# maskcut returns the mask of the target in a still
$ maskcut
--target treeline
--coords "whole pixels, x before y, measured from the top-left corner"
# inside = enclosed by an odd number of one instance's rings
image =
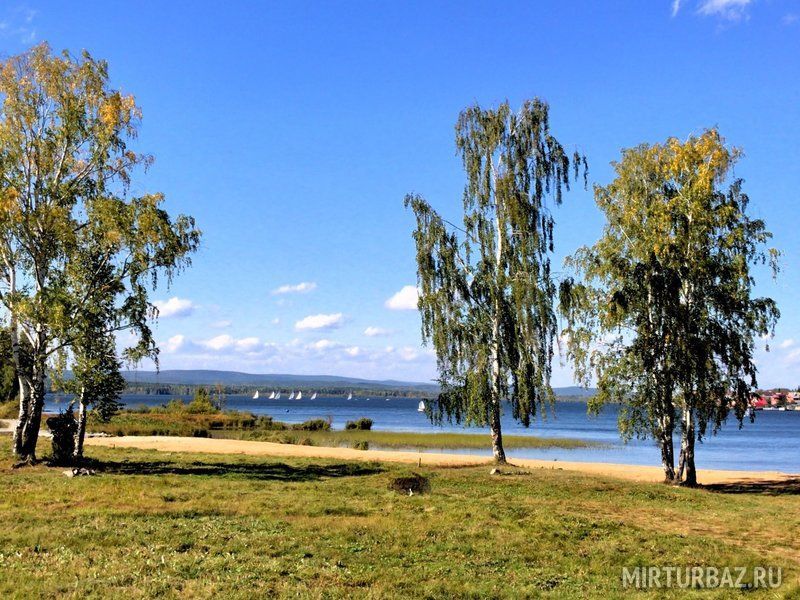
[[[252,395],[258,390],[260,394],[260,399],[266,399],[270,393],[280,391],[282,398],[286,398],[290,393],[301,391],[304,397],[308,398],[311,394],[316,393],[320,396],[346,396],[352,392],[354,397],[383,398],[417,398],[422,399],[432,397],[431,393],[418,390],[412,390],[328,385],[316,386],[285,387],[281,386],[272,387],[248,385],[225,385],[217,386],[147,383],[133,383],[129,382],[122,393],[131,394],[162,395],[193,396],[198,389],[207,388],[219,389],[223,393],[229,395]]]

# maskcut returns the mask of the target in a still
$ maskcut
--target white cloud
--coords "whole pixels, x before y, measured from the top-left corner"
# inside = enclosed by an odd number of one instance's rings
[[[222,334],[208,340],[202,341],[201,340],[200,345],[213,350],[220,350],[232,347],[235,345],[235,339],[230,335],[226,334]]]
[[[791,347],[795,345],[795,341],[793,339],[789,338],[781,342],[779,346],[782,349],[786,349]]]
[[[333,314],[320,314],[308,316],[296,323],[295,328],[299,330],[306,330],[329,329],[340,327],[343,321],[343,313],[335,313]]]
[[[38,12],[24,6],[20,6],[7,12],[8,19],[0,22],[0,37],[16,37],[21,44],[31,44],[37,39],[37,33],[33,22]]]
[[[430,381],[436,377],[435,355],[430,350],[411,345],[399,347],[376,347],[364,345],[349,345],[326,338],[310,342],[299,339],[282,342],[263,342],[255,337],[237,338],[226,333],[206,339],[192,340],[182,335],[177,335],[159,343],[162,348],[162,368],[205,369],[220,369],[259,373],[332,374],[380,379],[392,378],[413,381]]]
[[[401,359],[405,361],[411,361],[416,360],[420,356],[420,352],[417,349],[410,346],[404,346],[397,351]]]
[[[247,337],[235,341],[236,349],[241,351],[248,352],[255,350],[260,344],[260,341],[258,337]]]
[[[155,301],[154,304],[158,310],[159,316],[163,318],[178,317],[184,317],[193,313],[197,306],[190,299],[182,299],[177,297],[173,297],[165,301]]]
[[[406,285],[385,302],[386,307],[393,310],[416,310],[419,296],[417,287],[413,285]]]
[[[323,339],[312,343],[307,346],[311,349],[318,350],[325,350],[333,348],[338,346],[339,344],[331,340],[327,339]]]
[[[698,13],[709,16],[716,16],[731,20],[738,20],[745,16],[748,5],[750,5],[752,0],[703,0],[698,10]]]
[[[273,325],[277,325],[280,324],[280,319],[276,317],[271,320],[271,324]]]
[[[173,353],[177,352],[184,346],[185,342],[185,336],[179,334],[173,336],[169,338],[165,344],[163,344],[163,347],[166,352]]]
[[[230,327],[233,323],[229,320],[220,320],[215,322],[211,323],[211,328],[224,329]]]
[[[713,16],[732,21],[737,21],[747,16],[747,8],[751,5],[753,0],[697,0],[696,4],[698,13],[705,16]],[[686,4],[686,0],[672,0],[671,7],[671,14],[673,18],[677,16],[682,7]]]
[[[363,332],[365,336],[370,337],[386,336],[391,334],[393,332],[390,330],[373,326],[369,326]]]
[[[314,282],[303,282],[295,285],[288,284],[281,286],[272,291],[272,295],[278,295],[296,293],[307,293],[313,291],[318,285]]]

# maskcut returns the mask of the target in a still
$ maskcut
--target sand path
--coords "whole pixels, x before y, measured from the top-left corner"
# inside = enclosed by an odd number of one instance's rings
[[[222,454],[239,454],[278,457],[328,458],[332,459],[406,463],[425,466],[452,466],[491,465],[491,458],[473,455],[408,451],[369,450],[365,451],[346,448],[309,446],[225,439],[155,436],[124,436],[105,438],[90,438],[86,440],[86,445],[125,448],[150,449],[169,452],[192,452]],[[644,482],[659,482],[663,480],[663,472],[660,467],[603,463],[579,462],[527,459],[517,459],[512,456],[508,458],[514,466],[529,468],[560,469],[607,477],[612,477]],[[697,473],[700,484],[712,484],[738,482],[746,483],[768,481],[783,481],[798,477],[775,471],[701,470]]]

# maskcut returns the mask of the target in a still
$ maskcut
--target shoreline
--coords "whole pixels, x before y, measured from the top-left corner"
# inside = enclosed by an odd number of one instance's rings
[[[166,452],[189,452],[219,454],[241,454],[255,456],[338,459],[368,462],[395,462],[427,467],[489,466],[493,464],[491,457],[466,454],[390,450],[361,450],[337,447],[307,446],[269,442],[226,439],[162,436],[123,436],[119,437],[95,437],[86,439],[86,445],[119,448],[149,449]],[[595,476],[607,476],[633,481],[659,483],[663,481],[663,470],[658,466],[629,465],[616,463],[587,462],[533,459],[516,459],[510,455],[508,468],[516,467],[572,471]],[[789,474],[776,471],[756,471],[720,470],[700,469],[698,473],[698,483],[706,485],[712,484],[792,480],[800,474]]]

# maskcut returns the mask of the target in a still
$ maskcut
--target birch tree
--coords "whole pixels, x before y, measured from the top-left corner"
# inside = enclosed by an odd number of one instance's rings
[[[142,113],[132,97],[110,87],[107,64],[84,52],[78,59],[66,52],[55,56],[44,43],[21,55],[12,57],[0,65],[0,299],[9,322],[15,365],[23,365],[19,340],[24,337],[30,345],[31,368],[18,370],[20,393],[19,423],[14,436],[14,452],[22,461],[34,461],[45,391],[45,379],[49,361],[73,343],[76,333],[74,325],[83,307],[111,293],[115,303],[115,314],[104,333],[134,328],[139,338],[128,352],[134,358],[158,353],[146,322],[156,313],[147,296],[163,276],[169,281],[175,272],[189,263],[189,256],[199,244],[199,235],[190,216],[171,217],[162,209],[163,195],[130,196],[129,187],[133,176],[152,162],[152,157],[132,151],[129,143],[135,138]],[[111,267],[113,286],[104,278],[87,278],[83,294],[77,294],[69,269],[87,252],[100,252],[100,263]]]
[[[595,188],[595,198],[607,221],[602,237],[593,247],[580,249],[570,261],[584,281],[577,284],[566,279],[562,288],[562,308],[567,319],[568,353],[584,383],[596,376],[599,402],[621,402],[620,423],[623,437],[652,435],[660,445],[666,480],[687,485],[696,485],[695,442],[717,432],[732,412],[741,426],[753,391],[757,386],[757,371],[753,356],[756,337],[773,333],[779,312],[773,299],[754,297],[754,266],[764,264],[777,274],[778,251],[765,247],[771,237],[762,220],[750,218],[742,180],[731,175],[741,152],[727,147],[716,129],[682,142],[672,137],[663,144],[644,145],[624,151],[621,161],[615,164],[616,178],[609,186]],[[676,425],[682,437],[677,469],[674,460],[673,435]]]
[[[434,345],[442,390],[429,413],[434,422],[446,419],[490,427],[494,460],[505,463],[501,426],[502,401],[509,400],[512,416],[527,427],[539,407],[553,401],[550,379],[556,320],[553,305],[556,289],[551,271],[554,223],[551,207],[560,203],[572,180],[586,174],[586,159],[577,153],[570,156],[550,131],[548,104],[538,99],[525,102],[517,113],[506,102],[494,110],[473,106],[461,112],[456,127],[456,145],[468,179],[464,190],[462,228],[448,223],[419,194],[406,196],[405,205],[413,210],[416,218],[415,240],[423,340]]]

